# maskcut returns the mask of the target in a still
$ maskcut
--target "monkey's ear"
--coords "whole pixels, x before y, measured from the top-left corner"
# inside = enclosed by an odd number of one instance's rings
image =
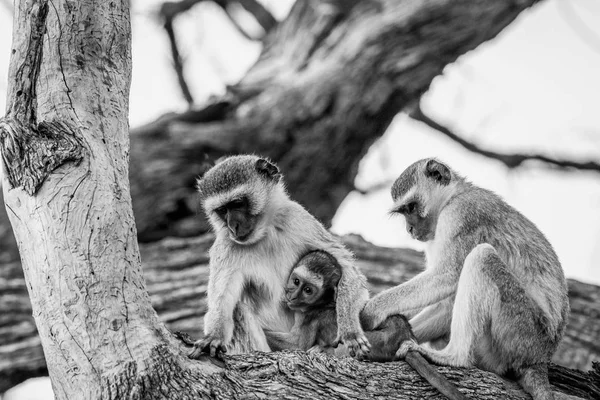
[[[268,161],[264,159],[257,159],[255,166],[258,173],[263,175],[268,178],[278,182],[281,177],[280,171],[279,171],[278,167]]]
[[[433,179],[439,183],[444,186],[449,184],[451,179],[451,173],[449,168],[445,164],[441,163],[434,159],[430,159],[432,160],[427,161],[425,169],[425,175],[428,177]]]

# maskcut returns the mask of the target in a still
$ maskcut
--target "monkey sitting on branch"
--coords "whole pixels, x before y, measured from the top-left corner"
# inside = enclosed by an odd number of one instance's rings
[[[426,242],[426,269],[409,281],[380,293],[368,301],[361,315],[364,329],[371,329],[395,314],[418,313],[410,321],[417,340],[421,343],[449,337],[446,347],[438,350],[409,341],[403,343],[398,353],[399,357],[416,350],[435,363],[461,367],[475,366],[502,375],[515,375],[524,389],[536,400],[554,399],[548,380],[547,366],[563,335],[569,311],[566,280],[557,256],[549,242],[534,224],[492,192],[475,186],[444,164],[434,159],[423,159],[409,166],[392,185],[392,196],[395,204],[392,213],[403,215],[406,221],[406,228],[413,238]]]
[[[297,259],[309,250],[324,249],[337,259],[343,272],[338,286],[337,297],[337,341],[346,344],[357,357],[369,351],[369,343],[361,328],[359,315],[368,297],[365,277],[356,268],[352,254],[307,211],[298,203],[289,198],[280,172],[276,165],[265,159],[252,155],[231,156],[216,164],[199,180],[197,186],[204,210],[215,234],[215,241],[210,250],[208,293],[208,308],[205,318],[204,338],[196,342],[190,358],[199,358],[204,352],[214,356],[222,352],[239,353],[270,350],[263,329],[289,331],[293,325],[293,312],[282,305],[285,283]]]
[[[354,355],[343,346],[339,346],[334,350],[337,335],[336,294],[343,271],[336,259],[329,253],[319,250],[314,250],[303,256],[293,268],[287,282],[285,300],[288,307],[295,312],[295,322],[291,332],[287,333],[264,330],[271,350],[297,349],[313,352],[324,352],[339,356]],[[405,340],[415,340],[407,319],[401,315],[391,315],[374,329],[364,332],[371,345],[370,352],[363,354],[362,358],[373,361],[393,361],[396,357],[396,351]],[[406,356],[406,361],[410,365],[435,388],[451,400],[463,400],[467,398],[439,373],[417,352],[409,352]]]

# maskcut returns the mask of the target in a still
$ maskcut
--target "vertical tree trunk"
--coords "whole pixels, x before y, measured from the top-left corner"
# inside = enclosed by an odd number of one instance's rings
[[[121,381],[118,375],[143,370],[150,361],[152,349],[167,342],[167,335],[150,304],[143,279],[128,182],[128,100],[131,72],[129,2],[124,0],[72,2],[67,0],[43,1],[25,0],[16,3],[15,12],[7,113],[0,126],[1,145],[5,170],[3,185],[5,203],[18,244],[34,316],[42,342],[55,394],[58,399],[99,398],[102,390],[110,390],[112,381]]]

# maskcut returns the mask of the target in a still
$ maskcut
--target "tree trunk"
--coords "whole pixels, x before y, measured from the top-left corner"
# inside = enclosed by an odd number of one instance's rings
[[[199,237],[184,239],[167,239],[141,247],[144,275],[154,308],[171,331],[183,331],[197,338],[202,332],[202,318],[206,310],[206,288],[208,277],[208,250],[213,240],[212,234]],[[46,375],[42,350],[31,315],[31,310],[24,283],[15,277],[20,268],[16,262],[2,267],[0,271],[0,309],[12,311],[0,316],[0,361],[0,383],[0,392],[30,377]],[[592,361],[600,361],[600,347],[597,340],[600,335],[600,316],[597,311],[600,305],[600,289],[596,286],[569,280],[569,291],[572,310],[565,337],[552,361],[560,365],[585,370],[591,369]],[[423,263],[422,253],[406,249],[391,249],[374,246],[355,236],[346,236],[343,241],[357,256],[359,266],[368,278],[370,290],[374,294],[403,282],[419,272]],[[578,387],[593,388],[593,381],[589,380],[592,375],[568,370],[555,366],[552,370],[551,382],[574,394]],[[259,362],[259,358],[248,359],[241,357],[229,361],[228,369],[238,370],[237,362],[252,369],[259,368],[251,363]],[[403,384],[410,381],[422,382],[405,364],[399,363],[402,372],[408,374]],[[465,371],[458,369],[447,373],[461,381]],[[596,379],[596,394],[600,396],[600,375]],[[428,394],[430,389],[425,390],[427,384],[423,383],[413,390],[423,390]],[[282,362],[280,356],[276,356],[268,363]],[[402,389],[399,394],[408,398],[410,393]],[[388,371],[394,379],[398,379],[392,368]],[[482,382],[480,389],[489,384]]]
[[[3,179],[4,199],[20,252],[25,279],[56,399],[113,398],[115,389],[130,394],[140,378],[153,370],[153,355],[161,349],[165,362],[173,363],[182,356],[166,346],[172,341],[152,308],[144,283],[128,184],[128,100],[131,71],[129,1],[110,1],[24,0],[16,3],[6,116],[0,123],[0,133],[4,170]]]

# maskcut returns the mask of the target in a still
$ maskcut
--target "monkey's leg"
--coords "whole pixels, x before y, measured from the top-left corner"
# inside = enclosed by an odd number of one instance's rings
[[[498,262],[505,268],[490,245],[479,245],[467,256],[460,276],[456,293],[452,316],[450,340],[447,346],[440,350],[435,350],[409,342],[405,342],[398,352],[398,356],[402,357],[410,350],[417,350],[432,361],[439,364],[463,367],[474,365],[473,351],[475,347],[485,334],[485,329],[490,325],[494,306],[500,302],[499,292],[494,282],[488,275],[487,269],[499,267]]]
[[[452,310],[454,302],[454,297],[453,297],[427,307],[411,319],[410,320],[410,325],[416,338],[419,343],[426,342],[446,336],[450,333],[452,317]]]
[[[262,351],[266,352],[270,351],[265,334],[251,307],[244,303],[238,303],[234,312],[234,328],[232,342],[228,349],[228,354],[240,354],[255,351]]]

